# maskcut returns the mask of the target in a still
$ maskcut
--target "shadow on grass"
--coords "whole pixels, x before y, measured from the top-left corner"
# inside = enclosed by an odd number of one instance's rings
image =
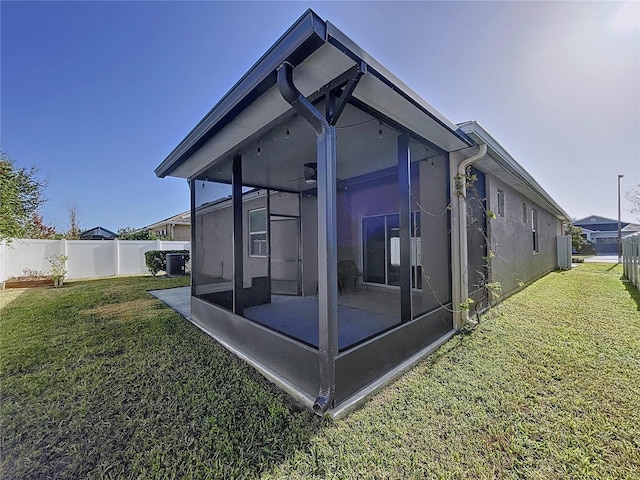
[[[171,282],[128,279],[118,281],[78,282],[75,288],[26,292],[12,302],[2,319],[3,354],[0,358],[0,439],[3,449],[0,467],[4,478],[253,478],[274,468],[297,452],[307,450],[311,437],[328,422],[291,404],[286,395],[175,312],[150,299],[144,290],[151,284],[169,286]]]
[[[631,282],[625,279],[624,276],[621,276],[620,279],[623,283],[625,287],[625,288],[631,297],[635,302],[637,307],[637,310],[640,311],[640,293]]]

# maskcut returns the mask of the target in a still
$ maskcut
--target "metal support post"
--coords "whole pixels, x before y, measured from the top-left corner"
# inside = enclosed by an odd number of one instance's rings
[[[410,141],[408,133],[405,132],[398,137],[398,195],[400,200],[399,211],[400,260],[400,278],[401,322],[407,322],[412,319],[411,302],[411,222],[410,179]]]
[[[233,312],[238,315],[243,315],[243,289],[244,285],[243,278],[243,239],[242,216],[242,158],[239,154],[233,157],[232,172],[232,204],[233,226],[232,245],[233,243]]]

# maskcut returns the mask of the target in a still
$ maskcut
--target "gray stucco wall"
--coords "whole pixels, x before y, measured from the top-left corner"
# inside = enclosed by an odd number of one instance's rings
[[[224,280],[232,280],[233,264],[232,238],[233,230],[233,219],[231,206],[202,214],[196,212],[196,228],[197,256],[194,268],[196,282],[206,282],[211,278],[219,277],[221,272]],[[243,202],[242,212],[243,226],[243,269],[245,286],[250,286],[252,277],[267,276],[267,257],[249,257],[249,211],[266,207],[266,195],[259,198]]]
[[[232,216],[231,207],[207,213],[196,212],[195,220],[195,246],[196,258],[192,260],[193,279],[196,284],[207,283],[214,278],[221,277],[227,280],[232,280]]]
[[[490,281],[502,283],[503,292],[507,294],[519,288],[521,282],[526,284],[555,269],[557,265],[557,253],[556,249],[557,235],[561,235],[562,227],[561,221],[547,211],[492,175],[486,174],[487,196],[487,208],[497,214],[498,210],[498,188],[504,193],[504,215],[488,220],[488,234],[492,251],[495,255],[490,261]],[[533,238],[531,222],[531,209],[537,210],[538,252],[533,252]],[[526,215],[522,211],[526,207]]]
[[[313,196],[302,196],[300,203],[301,212],[302,248],[302,290],[303,296],[309,296],[316,295],[318,287],[318,251],[317,198]]]

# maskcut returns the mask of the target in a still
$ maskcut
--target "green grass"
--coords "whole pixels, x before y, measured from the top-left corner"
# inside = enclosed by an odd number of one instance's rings
[[[0,412],[2,448],[1,478],[394,478],[629,479],[640,476],[640,294],[622,281],[620,265],[584,264],[570,271],[550,274],[509,299],[484,318],[474,331],[460,334],[345,419],[330,421],[296,410],[278,390],[183,319],[149,296],[144,290],[178,285],[181,279],[132,278],[72,283],[66,288],[0,292]]]

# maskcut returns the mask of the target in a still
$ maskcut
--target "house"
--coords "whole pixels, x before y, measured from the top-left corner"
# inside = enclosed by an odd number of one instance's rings
[[[317,414],[342,414],[448,340],[501,293],[509,294],[557,267],[558,238],[569,216],[478,122],[452,123],[335,27],[309,10],[272,46],[155,170],[158,177],[173,176],[189,179],[191,197],[192,258],[191,321]]]
[[[594,246],[596,255],[618,255],[618,220],[595,215],[592,215],[573,222],[574,225],[582,228],[584,238]],[[640,225],[627,222],[621,222],[621,237],[635,233],[640,231]]]
[[[93,228],[86,230],[80,233],[80,240],[114,240],[117,236],[117,234],[103,227],[98,226]]]
[[[141,228],[140,230],[146,230],[160,238],[169,238],[178,241],[189,241],[191,238],[191,211],[186,211],[160,221]]]

